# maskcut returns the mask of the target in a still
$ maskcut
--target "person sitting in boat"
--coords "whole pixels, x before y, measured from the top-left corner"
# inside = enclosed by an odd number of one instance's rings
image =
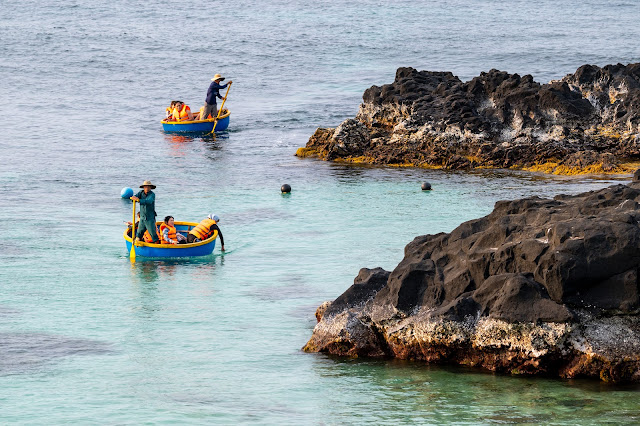
[[[173,109],[172,118],[177,121],[192,121],[194,118],[189,106],[185,104],[181,101],[176,101]]]
[[[187,239],[183,234],[176,232],[175,224],[173,216],[166,216],[163,223],[160,225],[161,243],[164,244],[183,244],[187,243]]]
[[[219,90],[225,88],[233,82],[231,80],[226,84],[222,85],[220,84],[225,78],[220,75],[221,74],[217,74],[212,78],[212,82],[208,89],[204,107],[199,111],[201,111],[199,120],[202,120],[210,118],[217,118],[218,113],[217,106],[217,99],[225,99],[220,95]]]
[[[203,120],[204,112],[205,106],[201,107],[199,112],[198,113],[194,115],[194,120]],[[211,116],[207,117],[210,118],[210,117]]]
[[[177,101],[171,101],[170,106],[166,108],[166,119],[173,119],[173,110]]]
[[[127,224],[128,228],[127,233],[130,237],[131,236],[132,226],[132,222],[130,221],[126,221],[123,223]],[[136,228],[139,226],[140,212],[138,211],[137,213]]]
[[[217,224],[221,220],[217,215],[212,213],[208,217],[204,219],[193,229],[189,233],[187,237],[187,242],[191,243],[205,240],[213,235],[214,231],[218,230],[218,236],[220,240],[221,244],[221,250],[225,252],[224,243],[224,239],[222,234]]]

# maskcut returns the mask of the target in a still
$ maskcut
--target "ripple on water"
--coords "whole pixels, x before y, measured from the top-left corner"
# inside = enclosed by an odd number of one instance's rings
[[[32,373],[48,363],[67,357],[82,355],[86,356],[93,355],[106,355],[114,353],[112,344],[94,340],[73,338],[57,335],[41,333],[0,333],[0,375],[7,375]]]

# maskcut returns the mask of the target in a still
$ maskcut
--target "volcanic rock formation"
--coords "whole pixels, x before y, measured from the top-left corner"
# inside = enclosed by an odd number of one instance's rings
[[[494,211],[485,217],[463,223],[450,233],[419,236],[406,246],[404,258],[393,271],[362,269],[351,287],[333,302],[324,304],[317,312],[318,322],[304,351],[350,356],[394,357],[428,362],[479,366],[495,371],[516,374],[543,374],[568,378],[580,376],[598,377],[607,381],[640,381],[640,295],[638,287],[640,258],[640,172],[631,183],[573,196],[560,195],[552,199],[531,198],[497,202]]]
[[[624,172],[621,163],[640,159],[640,64],[603,66],[585,65],[563,79],[545,84],[536,83],[530,75],[521,76],[493,69],[465,83],[449,72],[418,71],[412,68],[398,68],[394,83],[380,87],[373,86],[364,92],[363,102],[355,119],[348,119],[336,128],[318,128],[305,147],[295,154],[301,157],[316,156],[326,160],[333,160],[454,169],[481,167],[520,168],[567,174],[578,172]]]

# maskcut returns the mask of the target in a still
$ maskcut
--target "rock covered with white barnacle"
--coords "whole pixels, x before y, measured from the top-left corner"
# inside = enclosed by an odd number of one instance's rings
[[[324,305],[311,338],[304,349],[348,356],[394,357],[436,363],[448,363],[483,367],[495,371],[516,374],[542,374],[569,378],[581,376],[598,377],[607,381],[640,381],[640,300],[638,288],[638,271],[640,264],[640,183],[635,182],[573,196],[560,195],[551,200],[534,197],[513,201],[499,201],[489,216],[463,223],[451,232],[416,237],[405,249],[404,259],[391,273],[382,269],[362,269],[351,287],[333,302]]]

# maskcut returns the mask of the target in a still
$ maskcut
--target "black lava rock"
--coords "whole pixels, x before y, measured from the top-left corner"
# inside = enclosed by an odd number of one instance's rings
[[[542,84],[534,81],[531,75],[522,76],[493,69],[465,82],[449,72],[418,71],[409,67],[397,68],[394,83],[371,87],[365,91],[357,116],[347,120],[335,129],[318,129],[307,143],[307,150],[326,160],[349,159],[359,162],[424,166],[452,169],[466,169],[478,167],[524,168],[547,163],[556,165],[560,173],[575,173],[575,169],[597,172],[623,171],[620,164],[629,160],[640,159],[640,64],[598,66],[586,65],[560,80]]]

